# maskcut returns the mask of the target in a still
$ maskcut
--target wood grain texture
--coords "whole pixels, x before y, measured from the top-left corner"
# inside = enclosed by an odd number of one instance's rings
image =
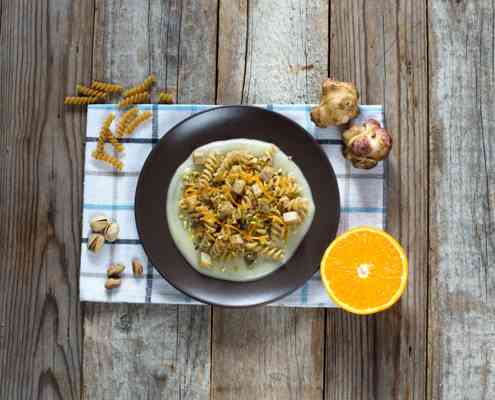
[[[206,399],[209,395],[210,363],[210,308],[203,306],[111,305],[86,304],[84,308],[84,396],[88,399]],[[93,60],[93,78],[112,80],[127,85],[135,84],[152,72],[157,75],[159,87],[175,91],[180,102],[199,102],[212,103],[215,99],[215,69],[217,10],[216,2],[171,1],[167,2],[151,1],[146,4],[130,1],[97,1],[95,16],[95,40]]]
[[[81,316],[78,297],[78,279],[80,224],[80,208],[82,193],[82,141],[85,113],[64,107],[63,98],[68,93],[74,92],[76,82],[89,80],[93,24],[92,14],[93,4],[90,0],[84,5],[67,1],[51,2],[16,1],[1,3],[0,28],[1,55],[0,60],[0,128],[0,256],[2,260],[0,271],[0,399],[79,399],[81,386]]]
[[[223,310],[216,307],[213,312],[212,339],[212,368],[211,399],[321,399],[323,394],[323,352],[324,312],[320,310],[309,310],[274,307],[265,307],[257,309],[237,310]]]
[[[208,309],[204,307],[205,312],[199,307],[178,310],[177,306],[150,305],[92,304],[85,317],[84,362],[84,399],[207,399],[209,391],[209,348],[210,326]]]
[[[430,216],[431,224],[431,267],[429,328],[430,332],[428,398],[436,400],[445,399],[475,399],[486,400],[495,398],[495,309],[493,299],[495,292],[495,224],[495,119],[493,114],[495,101],[495,63],[494,32],[495,4],[490,1],[442,2],[430,1],[430,68],[431,96],[430,107],[432,204]]]
[[[327,73],[328,6],[325,1],[224,1],[220,3],[218,79],[217,103],[263,103],[267,102],[296,103],[313,102],[318,99],[320,92],[320,83]],[[321,399],[323,395],[323,366],[324,310],[265,307],[243,310],[214,309],[212,329],[212,370],[211,399]]]
[[[271,1],[239,0],[237,1],[221,1],[219,14],[220,18],[218,61],[218,81],[217,102],[225,104],[232,103],[305,103],[318,101],[321,81],[327,75],[328,63],[328,5],[326,1]]]
[[[331,2],[330,21],[330,77],[357,82],[363,104],[384,104],[386,124],[395,139],[389,166],[388,231],[398,238],[406,250],[410,261],[409,284],[400,304],[383,314],[364,318],[350,315],[337,310],[327,310],[326,399],[424,399],[426,384],[426,356],[428,261],[428,104],[427,57],[427,17],[426,2],[392,1],[371,2],[342,0]]]

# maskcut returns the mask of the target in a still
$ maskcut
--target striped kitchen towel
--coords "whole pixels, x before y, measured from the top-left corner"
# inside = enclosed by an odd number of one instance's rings
[[[108,104],[88,106],[86,139],[80,275],[80,301],[147,303],[198,304],[174,288],[148,263],[137,234],[134,215],[134,195],[139,174],[145,160],[154,145],[173,126],[192,114],[216,106],[202,105],[140,105],[139,110],[152,110],[153,119],[139,127],[132,136],[125,139],[124,170],[116,173],[112,168],[92,159],[91,154],[95,148],[99,131],[103,121],[110,112],[120,113],[116,105]],[[338,179],[341,199],[341,210],[340,233],[354,226],[367,225],[384,228],[386,221],[386,163],[381,163],[372,170],[357,170],[342,157],[340,133],[336,128],[319,129],[309,119],[310,105],[261,105],[284,115],[301,125],[317,139],[330,159]],[[118,221],[120,228],[120,238],[114,243],[105,245],[97,255],[87,250],[87,241],[90,219],[97,214],[104,214]],[[335,307],[324,291],[318,272],[305,286],[273,304],[281,306],[320,307]],[[104,288],[106,267],[113,262],[122,262],[127,265],[121,287],[117,290],[108,291]],[[361,106],[361,112],[356,121],[373,118],[383,124],[383,106],[366,106]],[[134,278],[129,264],[135,256],[145,264],[145,275],[141,278]]]

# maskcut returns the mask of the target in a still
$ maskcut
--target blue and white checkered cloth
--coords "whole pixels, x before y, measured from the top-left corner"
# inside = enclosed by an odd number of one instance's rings
[[[134,215],[134,199],[137,180],[144,162],[155,143],[172,127],[190,115],[215,106],[203,105],[140,105],[139,110],[152,110],[153,119],[139,127],[132,136],[123,140],[125,144],[124,167],[123,172],[115,172],[113,168],[92,159],[91,154],[95,147],[102,122],[110,112],[121,114],[116,105],[102,104],[88,106],[85,158],[84,190],[82,228],[80,277],[80,301],[148,303],[193,304],[197,302],[173,288],[148,262],[138,237]],[[382,163],[372,170],[358,170],[342,157],[340,132],[337,128],[319,129],[309,119],[310,105],[261,105],[286,116],[298,123],[315,136],[330,159],[338,179],[341,199],[341,218],[339,231],[343,232],[355,226],[368,225],[384,229],[386,221],[386,164]],[[283,306],[312,307],[336,307],[328,297],[317,273],[305,286],[273,304]],[[87,251],[87,237],[90,232],[89,223],[92,216],[103,214],[116,220],[120,226],[120,238],[114,243],[105,245],[98,254]],[[126,267],[120,288],[108,292],[104,287],[108,264],[121,261]],[[356,122],[373,118],[383,124],[383,106],[361,106],[361,112]],[[145,267],[145,275],[141,278],[133,278],[130,263],[133,258],[139,258]]]

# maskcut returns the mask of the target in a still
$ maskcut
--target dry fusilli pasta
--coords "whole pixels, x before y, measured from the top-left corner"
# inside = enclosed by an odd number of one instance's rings
[[[150,101],[150,97],[149,92],[143,92],[125,98],[120,101],[119,104],[119,108],[125,108],[129,106],[130,105],[135,104],[146,103]]]
[[[113,134],[110,129],[106,129],[102,132],[103,134],[104,140],[110,142],[116,152],[123,152],[124,150],[124,145],[118,141],[118,140]]]
[[[137,94],[140,93],[148,91],[153,85],[156,81],[156,78],[154,74],[150,74],[141,84],[133,87],[125,91],[124,90],[123,96],[125,97],[129,97]]]
[[[105,92],[110,93],[118,93],[122,92],[123,88],[121,85],[117,84],[110,83],[94,80],[93,79],[91,86],[92,89],[94,89]]]
[[[79,84],[76,86],[77,94],[79,95],[93,97],[106,98],[107,94],[106,92],[91,88],[84,85]]]
[[[172,93],[164,91],[163,91],[159,93],[159,103],[164,104],[173,104],[174,102],[174,98],[172,94]]]
[[[124,129],[123,136],[128,136],[132,134],[137,127],[152,117],[152,112],[148,111],[145,111],[140,114],[130,121]]]
[[[98,97],[88,97],[72,96],[68,96],[66,97],[65,98],[64,103],[68,105],[85,105],[97,103],[101,102],[102,98]]]
[[[138,108],[134,107],[123,113],[118,122],[116,133],[117,138],[118,137],[122,137],[124,135],[125,131],[126,128],[131,121],[137,116],[139,112]]]
[[[109,130],[112,123],[115,117],[115,114],[110,112],[103,122],[100,132],[102,133],[106,130]]]
[[[112,166],[118,170],[121,171],[123,168],[123,162],[118,159],[115,157],[110,155],[104,151],[99,152],[98,150],[94,151],[93,150],[92,157],[97,160],[100,160]]]

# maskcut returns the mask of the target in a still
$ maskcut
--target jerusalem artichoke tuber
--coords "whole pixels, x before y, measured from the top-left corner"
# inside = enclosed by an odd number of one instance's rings
[[[392,138],[389,132],[380,126],[379,122],[373,119],[369,119],[361,125],[354,125],[343,133],[344,149],[344,157],[352,162],[354,168],[369,169],[375,167],[377,163],[387,157],[392,147]]]
[[[359,114],[358,100],[359,94],[353,83],[341,82],[330,79],[326,79],[323,84],[322,93],[319,106],[313,108],[310,114],[312,121],[319,127],[324,128],[330,126],[335,126],[344,124]]]

